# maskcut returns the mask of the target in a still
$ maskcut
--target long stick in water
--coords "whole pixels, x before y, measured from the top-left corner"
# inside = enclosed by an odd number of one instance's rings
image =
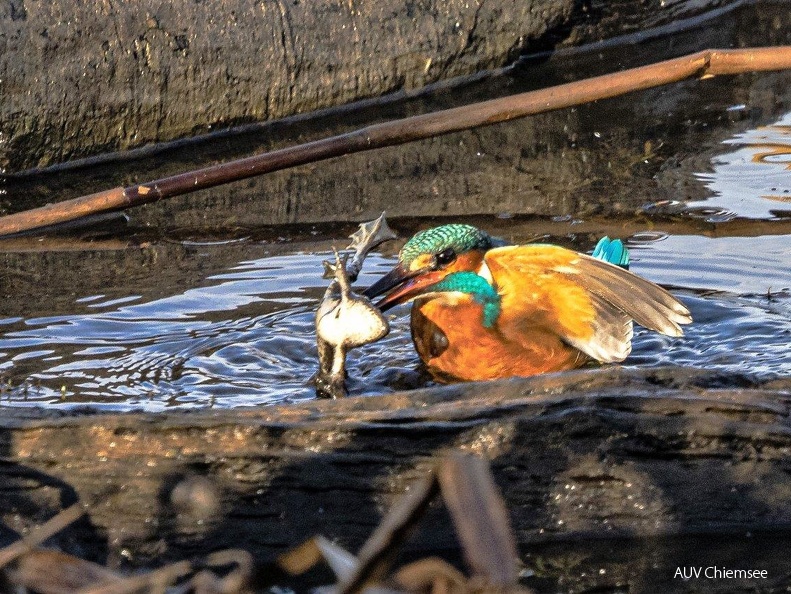
[[[787,69],[791,68],[791,46],[725,50],[708,50],[649,65],[533,91],[440,111],[372,125],[347,133],[291,147],[285,148],[136,185],[120,187],[14,214],[0,217],[0,237],[75,220],[89,215],[120,210],[295,166],[358,152],[396,145],[477,127],[488,125],[676,82],[693,77],[706,78],[714,76]]]

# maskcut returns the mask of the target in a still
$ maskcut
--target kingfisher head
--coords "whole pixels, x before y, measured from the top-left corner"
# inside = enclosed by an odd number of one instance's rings
[[[426,293],[451,289],[439,284],[443,279],[457,272],[477,272],[482,262],[485,252],[493,247],[504,245],[503,241],[492,237],[485,232],[471,225],[459,224],[449,224],[418,232],[404,245],[399,254],[399,262],[392,270],[366,290],[364,294],[371,298],[387,293],[387,295],[377,304],[382,311]]]

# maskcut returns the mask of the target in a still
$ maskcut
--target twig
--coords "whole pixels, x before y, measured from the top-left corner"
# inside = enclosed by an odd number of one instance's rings
[[[442,496],[449,510],[467,562],[475,575],[485,578],[487,584],[501,588],[513,587],[517,582],[516,562],[518,558],[516,543],[505,504],[496,485],[488,461],[476,456],[454,453],[445,457],[439,467],[438,475]]]
[[[356,557],[338,545],[320,535],[316,535],[307,541],[279,556],[277,560],[277,566],[293,576],[304,573],[323,559],[335,574],[339,582],[350,579],[353,573],[358,570],[359,563]]]
[[[759,71],[791,69],[791,46],[725,50],[707,50],[645,66],[479,103],[377,124],[344,134],[127,187],[120,187],[22,212],[0,218],[0,237],[61,223],[97,213],[115,211],[295,166],[358,152],[396,145],[476,127],[488,125],[676,82],[693,77],[705,78]]]
[[[85,511],[81,503],[77,503],[60,512],[43,524],[32,529],[30,533],[25,537],[0,550],[0,569],[20,556],[30,551],[38,546],[50,537],[60,531],[83,515]]]
[[[212,566],[234,565],[235,567],[223,577],[219,577],[216,573],[208,569],[204,569],[195,574],[187,585],[187,591],[196,594],[243,594],[249,591],[249,587],[254,568],[254,561],[249,552],[241,549],[229,549],[210,554],[205,561],[205,565]]]
[[[41,594],[71,594],[77,590],[93,587],[110,582],[118,582],[124,579],[121,575],[101,565],[59,551],[41,548],[37,548],[19,557],[12,567],[5,568],[6,579],[20,591],[32,591]]]
[[[148,587],[153,591],[162,591],[175,580],[188,574],[194,569],[189,561],[181,561],[163,567],[148,573],[132,576],[119,581],[79,590],[76,594],[129,594]]]
[[[399,547],[415,527],[418,520],[423,516],[430,502],[439,490],[436,474],[432,471],[428,476],[414,483],[408,493],[400,499],[369,538],[358,553],[359,564],[353,573],[346,579],[340,581],[337,587],[337,594],[353,594],[364,590],[365,586],[376,582],[386,574],[394,560]]]

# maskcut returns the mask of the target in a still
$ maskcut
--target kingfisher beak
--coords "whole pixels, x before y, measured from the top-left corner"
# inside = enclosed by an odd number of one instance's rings
[[[386,296],[375,304],[382,312],[394,306],[405,302],[417,296],[427,287],[436,283],[444,277],[444,272],[440,271],[424,270],[410,271],[405,268],[399,264],[362,293],[370,299],[386,293]]]
[[[363,292],[363,295],[372,299],[389,291],[395,287],[405,282],[416,275],[420,274],[420,271],[410,271],[404,267],[400,262],[391,270]]]

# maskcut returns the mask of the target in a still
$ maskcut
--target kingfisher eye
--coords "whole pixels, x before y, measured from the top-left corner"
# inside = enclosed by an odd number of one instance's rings
[[[435,260],[438,267],[445,266],[453,262],[457,257],[455,252],[452,248],[448,248],[435,256]]]

